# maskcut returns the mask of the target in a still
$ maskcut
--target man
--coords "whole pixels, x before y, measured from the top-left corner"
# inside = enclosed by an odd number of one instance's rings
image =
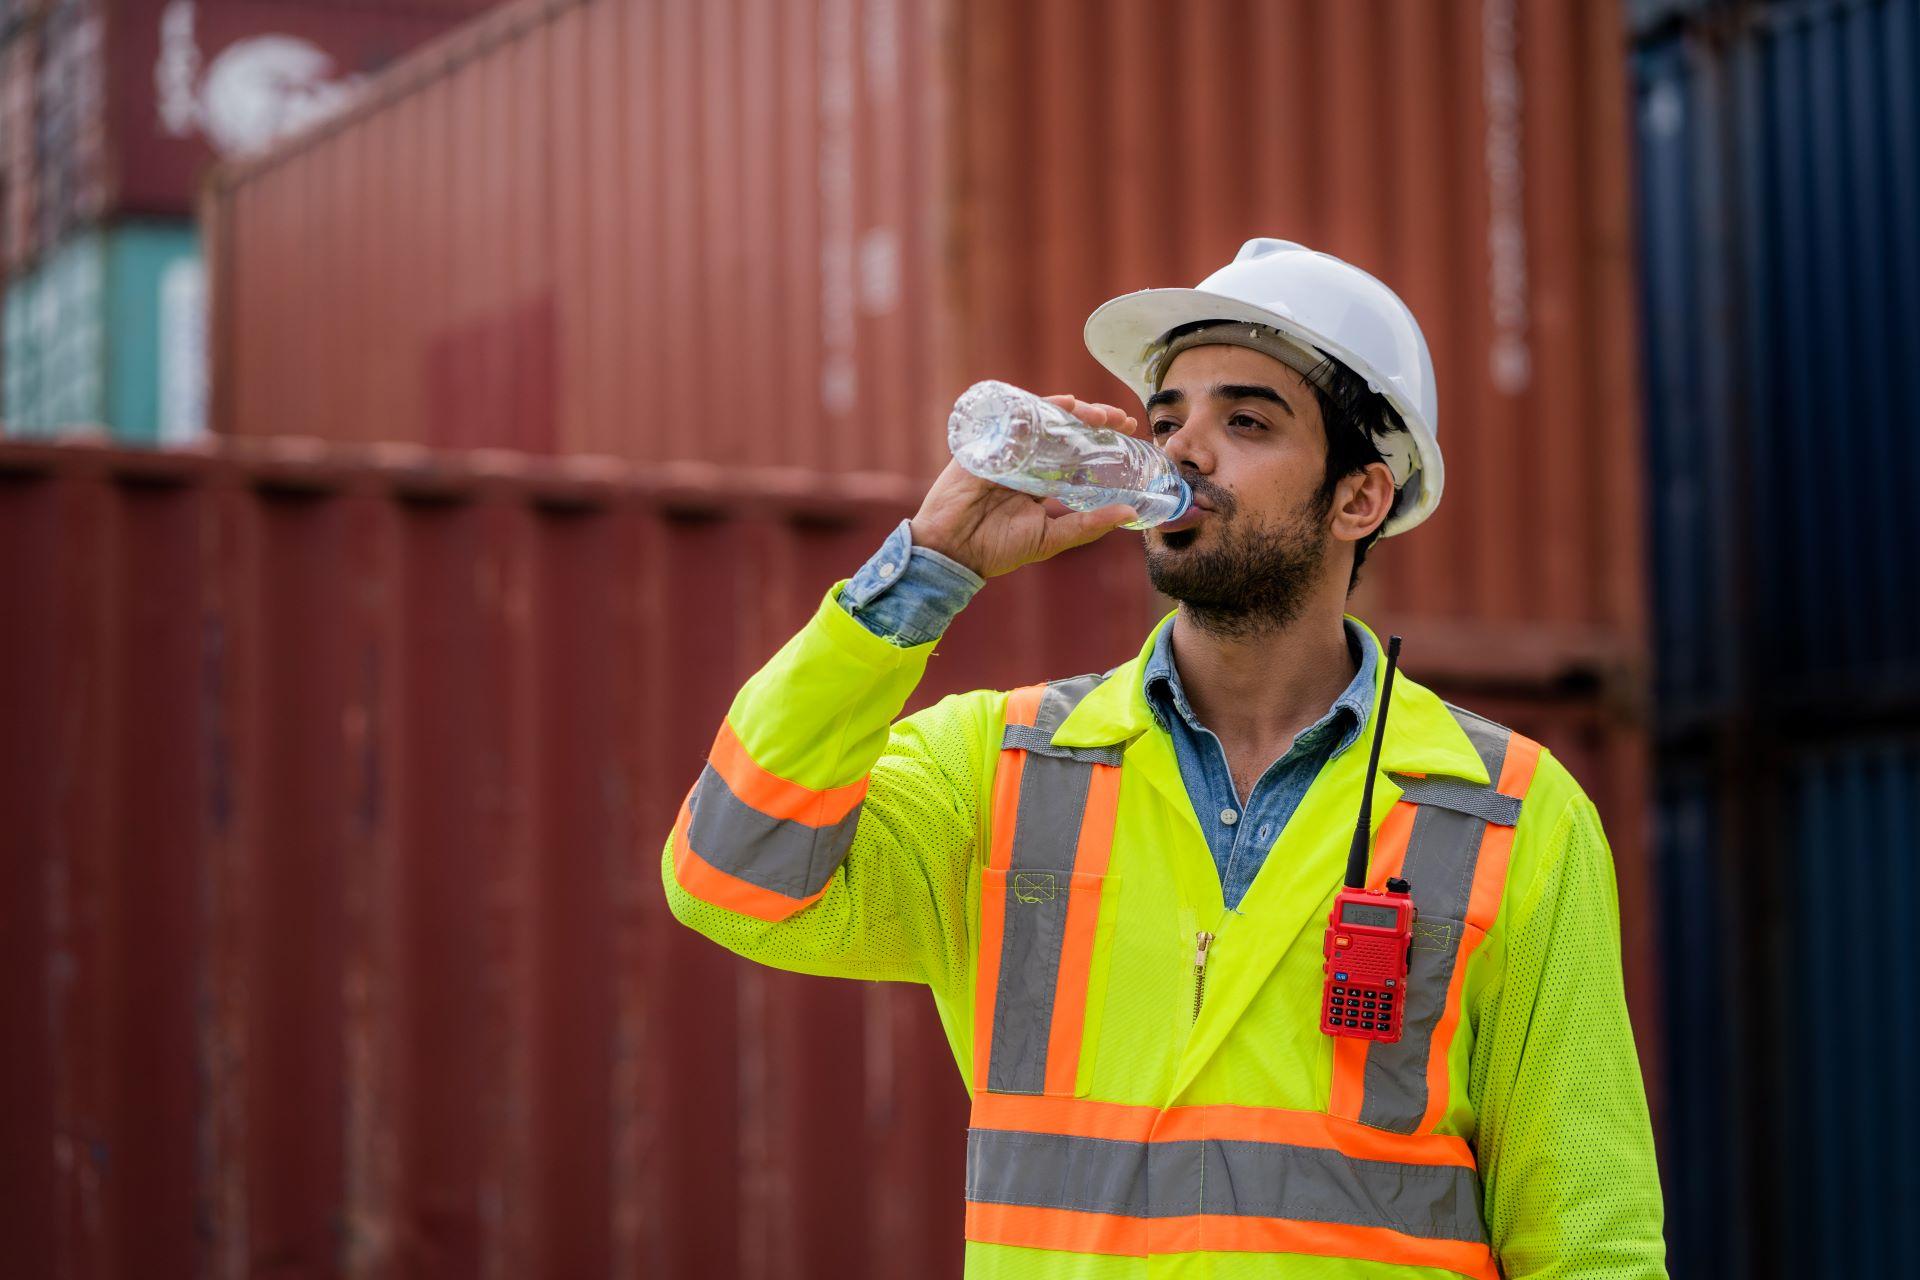
[[[921,508],[738,695],[666,847],[662,875],[676,917],[746,957],[804,972],[928,983],[973,1099],[966,1178],[968,1276],[1663,1276],[1660,1200],[1641,1081],[1624,1004],[1611,859],[1594,806],[1551,753],[1396,676],[1372,793],[1370,888],[1407,880],[1417,913],[1396,1035],[1355,1035],[1322,948],[1355,828],[1386,665],[1375,636],[1342,606],[1372,539],[1412,528],[1434,509],[1443,488],[1430,357],[1413,316],[1383,284],[1344,262],[1282,241],[1256,240],[1195,290],[1151,290],[1112,300],[1088,320],[1088,347],[1142,398],[1145,426],[1116,408],[1056,398],[1085,420],[1151,436],[1194,488],[1194,510],[1145,534],[1149,576],[1179,607],[1114,671],[1017,690],[959,695],[895,724],[937,637],[983,581],[1097,538],[1134,516],[1126,507],[1052,517],[1041,502],[947,467]],[[1390,1027],[1370,990],[1361,1018]]]

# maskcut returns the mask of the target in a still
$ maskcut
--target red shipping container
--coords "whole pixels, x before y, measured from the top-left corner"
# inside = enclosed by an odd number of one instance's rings
[[[352,101],[372,75],[494,1],[470,0],[457,4],[412,0],[390,5],[345,5],[299,0],[63,0],[23,23],[4,50],[7,169],[10,207],[28,202],[31,235],[15,230],[22,213],[8,209],[4,264],[11,275],[75,229],[120,215],[185,217],[193,213],[201,181],[216,158],[254,152]]]
[[[28,31],[15,34],[0,49],[0,266],[26,260],[32,253],[35,212],[37,208],[33,91],[37,69],[39,44],[37,32]]]
[[[51,1280],[109,1275],[955,1277],[960,1270],[965,1094],[926,995],[912,987],[804,979],[747,965],[670,920],[658,882],[659,849],[735,688],[875,546],[911,494],[850,499],[833,483],[718,492],[670,472],[630,475],[577,461],[454,460],[263,441],[202,456],[0,444],[0,867],[0,1210],[9,1273]],[[1155,615],[1135,542],[1114,537],[989,584],[943,642],[912,709],[948,692],[1102,668],[1133,654]],[[1643,1061],[1656,1061],[1645,951],[1644,743],[1595,695],[1515,684],[1500,692],[1441,682],[1444,692],[1535,735],[1564,757],[1601,806],[1616,853]]]
[[[1434,343],[1448,499],[1419,536],[1380,547],[1370,597],[1446,632],[1451,665],[1500,677],[1512,661],[1635,670],[1644,618],[1623,32],[1612,8],[1533,0],[1158,5],[1100,0],[781,4],[770,0],[544,0],[500,12],[393,72],[363,104],[320,133],[222,173],[210,198],[215,430],[610,455],[641,463],[930,480],[944,460],[943,418],[958,390],[982,375],[1121,402],[1126,394],[1082,349],[1083,318],[1104,298],[1136,288],[1196,282],[1253,234],[1284,235],[1350,257],[1402,291]]]

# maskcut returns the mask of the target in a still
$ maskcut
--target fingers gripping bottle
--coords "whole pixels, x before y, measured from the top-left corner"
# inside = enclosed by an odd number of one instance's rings
[[[1179,518],[1191,505],[1191,490],[1173,461],[1152,444],[1117,431],[1084,423],[1066,410],[1028,392],[991,379],[974,384],[956,402],[948,424],[948,444],[953,455],[970,473],[1003,486],[1044,497],[1055,497],[1072,509],[1085,511],[1119,503],[1132,506],[1140,516],[1123,527],[1141,530]]]

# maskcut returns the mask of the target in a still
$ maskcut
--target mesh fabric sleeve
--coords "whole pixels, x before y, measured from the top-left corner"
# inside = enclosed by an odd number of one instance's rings
[[[678,920],[742,956],[778,968],[815,975],[925,983],[950,993],[965,982],[967,910],[979,813],[970,765],[969,698],[953,697],[892,726],[885,749],[872,768],[868,792],[850,849],[819,900],[787,919],[771,923],[700,900],[679,885],[674,874],[671,841],[663,859],[663,877],[670,908]]]
[[[809,974],[929,983],[944,1000],[961,994],[966,983],[967,923],[981,805],[981,745],[1003,703],[1002,695],[983,692],[952,696],[912,716],[895,720],[925,669],[931,645],[904,648],[866,629],[841,607],[836,586],[809,624],[741,689],[663,855],[662,874],[668,904],[678,920],[738,954],[771,966]]]
[[[1623,988],[1617,894],[1611,854],[1593,804],[1575,788],[1555,821],[1541,868],[1511,912],[1503,977],[1481,994],[1468,1088],[1478,1103],[1477,1149],[1484,1185],[1486,1219],[1496,1255],[1509,1280],[1573,1277],[1645,1280],[1665,1276],[1662,1204],[1651,1129]]]

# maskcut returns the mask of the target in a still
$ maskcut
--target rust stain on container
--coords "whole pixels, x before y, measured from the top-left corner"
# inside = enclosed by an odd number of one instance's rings
[[[658,884],[658,849],[734,691],[912,506],[909,489],[850,496],[843,481],[742,468],[722,491],[671,470],[280,441],[235,442],[208,454],[137,454],[76,447],[0,446],[0,582],[15,605],[0,632],[0,959],[1,1190],[14,1208],[8,1255],[25,1274],[61,1278],[148,1270],[170,1274],[891,1276],[958,1274],[966,1098],[925,992],[755,970],[670,920]],[[1113,538],[993,583],[956,622],[910,707],[952,692],[1108,667],[1134,653],[1156,614],[1134,540]],[[1519,672],[1497,685],[1436,681],[1443,692],[1540,738],[1563,757],[1599,803],[1620,869],[1629,990],[1652,1070],[1642,737],[1609,701]]]

